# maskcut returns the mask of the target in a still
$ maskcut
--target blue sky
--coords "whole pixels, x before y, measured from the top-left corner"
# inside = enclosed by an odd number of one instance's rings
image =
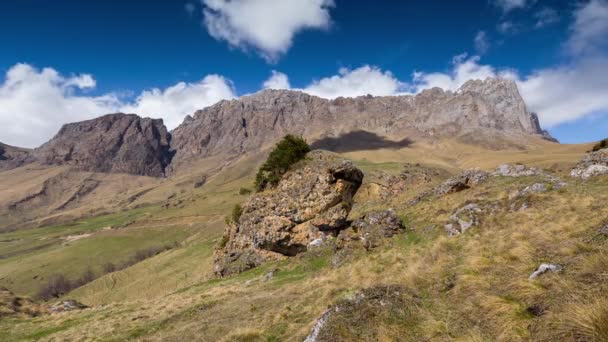
[[[189,112],[216,101],[258,91],[274,75],[267,86],[300,89],[324,97],[413,93],[434,85],[454,90],[467,79],[498,75],[516,80],[528,105],[539,112],[542,124],[563,142],[583,142],[608,137],[608,1],[475,0],[461,1],[260,0],[120,1],[116,0],[7,0],[0,4],[0,100],[0,124],[9,129],[0,135],[0,141],[31,147],[50,138],[62,123],[90,118],[109,110],[131,110],[146,116],[163,117],[171,129]]]

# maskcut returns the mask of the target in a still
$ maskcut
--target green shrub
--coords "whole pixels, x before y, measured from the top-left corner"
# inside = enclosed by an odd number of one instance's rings
[[[608,148],[608,138],[602,140],[595,145],[593,147],[592,151],[598,151],[602,149]]]
[[[239,191],[239,195],[247,195],[251,193],[251,190],[246,188],[240,188]]]
[[[234,222],[236,224],[240,218],[242,213],[242,207],[238,204],[236,204],[233,208],[231,216],[232,222]]]
[[[262,191],[269,186],[276,186],[280,180],[283,174],[287,172],[290,166],[304,158],[306,153],[310,152],[311,148],[303,138],[291,135],[287,135],[278,143],[256,175],[255,184],[256,191]]]

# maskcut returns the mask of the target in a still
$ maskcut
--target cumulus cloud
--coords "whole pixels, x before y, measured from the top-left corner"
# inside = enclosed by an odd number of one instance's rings
[[[142,116],[163,118],[165,125],[170,129],[177,127],[183,120],[186,115],[191,114],[197,110],[211,105],[221,100],[235,98],[236,94],[230,81],[219,75],[208,75],[198,82],[192,83],[180,82],[163,90],[156,88],[144,91],[135,99],[134,103],[123,105],[120,110],[124,112],[136,113]]]
[[[571,36],[566,45],[569,51],[574,55],[589,54],[597,54],[602,48],[607,46],[608,40],[608,1],[604,0],[592,0],[585,5],[578,8],[574,14],[575,20],[571,28]]]
[[[478,31],[474,39],[474,47],[478,54],[484,54],[489,50],[490,46],[489,40],[487,35],[485,31]]]
[[[494,0],[494,4],[500,8],[506,13],[518,8],[521,8],[525,7],[528,1],[526,0]]]
[[[0,125],[1,129],[0,142],[23,147],[35,147],[45,142],[53,136],[64,123],[79,121],[95,118],[100,115],[115,112],[132,112],[145,116],[163,118],[169,128],[173,128],[179,124],[186,115],[220,100],[236,97],[230,82],[219,75],[210,75],[195,83],[185,83],[181,82],[166,89],[152,89],[143,92],[131,103],[112,93],[96,96],[90,95],[86,92],[96,86],[95,78],[88,74],[69,76],[64,76],[52,68],[37,69],[27,64],[16,64],[7,71],[4,81],[0,83]]]
[[[245,50],[252,48],[258,52],[268,61],[275,61],[291,47],[295,35],[299,32],[306,29],[327,29],[331,22],[329,8],[334,6],[334,0],[202,0],[205,7],[204,12],[204,23],[210,35],[218,40],[223,40],[233,47]]]
[[[338,75],[328,77],[315,81],[308,86],[301,90],[310,94],[325,98],[333,99],[339,97],[355,97],[369,94],[378,96],[395,94],[401,91],[405,84],[399,81],[391,72],[382,70],[373,66],[366,65],[359,68],[352,70],[345,68],[340,69]]]
[[[263,88],[266,89],[290,89],[290,85],[288,77],[286,74],[273,70],[270,78],[266,80],[263,84]]]
[[[415,88],[417,92],[426,89],[437,87],[447,90],[454,91],[461,87],[467,81],[473,79],[485,79],[489,77],[493,77],[500,76],[508,78],[512,78],[512,73],[509,71],[498,72],[495,68],[489,65],[483,65],[479,63],[481,57],[475,56],[468,57],[465,53],[455,57],[452,61],[452,69],[444,73],[440,72],[430,73],[418,72],[414,72],[413,78]]]
[[[1,142],[9,144],[28,147],[34,147],[48,140],[66,122],[89,119],[101,114],[113,111],[121,105],[119,99],[111,94],[100,96],[88,96],[81,91],[95,87],[95,81],[91,75],[63,76],[50,67],[39,70],[27,64],[16,64],[7,71],[4,82],[0,84],[0,126],[2,130]]]

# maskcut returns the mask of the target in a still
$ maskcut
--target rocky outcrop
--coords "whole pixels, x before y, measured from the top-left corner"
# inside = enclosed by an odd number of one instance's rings
[[[521,164],[501,164],[492,174],[493,176],[514,177],[522,177],[537,176],[542,174],[542,170],[533,167],[529,167]]]
[[[103,172],[115,172],[158,177],[165,176],[165,169],[171,160],[172,156],[170,149],[170,136],[161,120],[142,118],[133,114],[110,114],[95,119],[64,125],[54,138],[45,144],[34,150],[33,155],[38,162],[49,165],[70,165],[86,171]]]
[[[402,233],[405,229],[401,222],[401,221],[393,209],[389,209],[384,211],[377,211],[371,212],[359,219],[352,222],[351,227],[356,233],[362,242],[365,249],[368,250],[379,246],[384,239],[393,237],[394,235]]]
[[[601,175],[608,174],[608,149],[603,149],[598,151],[589,153],[583,157],[583,158],[573,169],[570,173],[571,177],[583,179],[588,179],[595,176]]]
[[[224,236],[222,244],[215,254],[215,273],[220,276],[237,273],[256,266],[267,260],[274,260],[296,255],[307,250],[309,244],[329,234],[336,234],[341,230],[347,228],[347,219],[352,203],[352,199],[363,179],[363,173],[351,163],[331,153],[314,151],[307,156],[307,160],[284,175],[277,187],[253,195],[242,207],[242,213],[238,220],[229,226]]]
[[[456,176],[450,178],[435,188],[434,193],[439,196],[462,191],[467,189],[473,186],[480,184],[486,180],[489,175],[487,172],[479,170],[465,170],[460,174]]]
[[[353,132],[369,132],[382,137],[388,136],[400,141],[406,138],[418,138],[472,136],[488,140],[496,140],[500,137],[515,140],[530,136],[547,137],[539,125],[535,115],[528,112],[514,82],[506,80],[490,78],[484,81],[469,81],[456,92],[444,91],[436,87],[413,96],[405,96],[341,98],[327,100],[296,91],[284,90],[265,90],[256,94],[229,101],[223,101],[195,113],[172,132],[172,146],[177,152],[175,158],[176,167],[190,159],[221,154],[241,154],[268,146],[287,134],[302,135],[311,142],[322,138],[343,136]],[[392,146],[384,142],[381,146]]]
[[[31,154],[31,150],[23,148],[20,148],[0,143],[0,170],[6,170],[16,168],[33,161]]]

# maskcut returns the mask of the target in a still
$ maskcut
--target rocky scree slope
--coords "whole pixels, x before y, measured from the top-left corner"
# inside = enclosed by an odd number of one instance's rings
[[[361,241],[365,248],[372,248],[377,246],[382,238],[391,236],[403,230],[399,219],[392,210],[368,214],[353,222],[349,222],[348,218],[353,202],[353,197],[361,185],[364,176],[362,171],[357,168],[349,161],[341,158],[335,154],[323,151],[313,151],[307,155],[306,160],[295,165],[292,170],[285,174],[277,186],[254,195],[243,205],[241,216],[227,227],[221,243],[214,255],[214,272],[220,276],[238,273],[257,266],[268,260],[278,260],[304,252],[309,248],[319,246],[330,236],[339,237],[345,245],[354,241]]]
[[[173,154],[170,150],[170,136],[161,119],[142,118],[133,114],[119,114],[105,115],[95,119],[64,125],[54,138],[32,152],[33,158],[40,163],[50,165],[71,165],[86,171],[103,172],[118,172],[157,177],[164,176],[166,167],[170,162]]]
[[[196,112],[193,117],[188,116],[181,125],[172,132],[172,146],[176,151],[174,162],[177,166],[193,158],[216,155],[221,153],[240,154],[260,149],[288,134],[302,135],[310,141],[326,136],[337,136],[356,131],[367,131],[379,135],[400,138],[421,138],[471,136],[480,140],[491,140],[501,137],[515,141],[526,136],[535,136],[553,140],[540,126],[536,115],[528,111],[515,83],[505,79],[489,78],[484,81],[476,80],[467,82],[456,92],[447,91],[437,88],[426,90],[414,96],[401,96],[342,98],[327,100],[298,91],[284,90],[265,90],[256,94],[229,101],[222,101],[212,106]]]

